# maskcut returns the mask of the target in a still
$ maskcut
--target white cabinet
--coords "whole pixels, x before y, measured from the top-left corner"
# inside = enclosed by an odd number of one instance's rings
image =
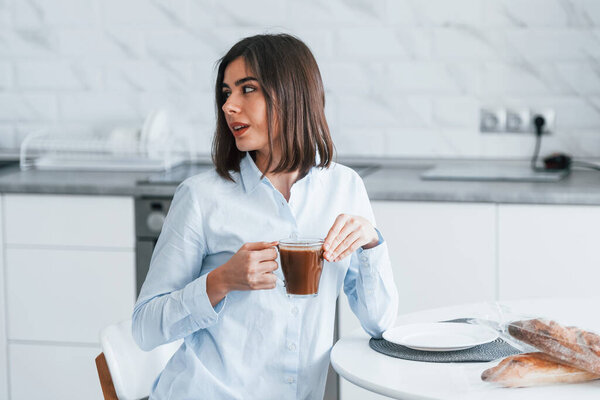
[[[495,234],[496,206],[492,204],[392,202],[374,201],[372,205],[378,227],[387,243],[395,281],[399,296],[399,313],[405,313],[428,308],[478,301],[491,301],[495,299],[495,273],[496,257]],[[359,326],[358,322],[346,307],[341,307],[340,337]],[[349,320],[356,321],[352,325]]]
[[[116,251],[45,249],[18,249],[8,248],[6,252],[7,297],[9,325],[8,339],[86,343],[93,344],[97,343],[100,329],[119,320],[130,318],[135,300],[134,254],[130,251]]]
[[[396,285],[399,296],[399,314],[429,308],[469,302],[492,301],[495,297],[495,269],[496,257],[495,234],[496,206],[492,204],[400,202],[373,201],[372,205],[378,227],[387,242]],[[341,295],[338,308],[340,337],[361,326],[349,308],[345,295]],[[340,378],[340,392],[342,400],[363,399],[383,399]]]
[[[5,195],[5,236],[6,245],[22,245],[45,246],[111,247],[134,250],[135,245],[133,199],[125,197],[96,196],[52,195]]]
[[[597,231],[600,227],[600,206],[542,205],[499,205],[498,232],[499,260],[499,300],[507,300],[524,298],[555,297],[570,297],[597,294],[597,286],[600,279],[600,256]]]
[[[492,204],[401,202],[386,202],[374,201],[372,205],[378,227],[388,242],[388,247],[399,297],[399,313],[404,313],[429,308],[469,302],[494,300],[495,295],[494,283],[496,254],[495,247],[495,230],[496,206]]]
[[[4,262],[4,255],[3,246],[0,246],[0,399],[8,399],[8,365],[7,350],[8,352],[7,335],[6,314],[5,295]],[[2,197],[0,194],[0,227],[2,226],[3,216],[1,202]],[[0,228],[0,243],[2,243],[3,230]]]
[[[7,318],[10,399],[102,399],[94,359],[100,351],[98,336],[100,329],[107,325],[130,317],[135,300],[135,239],[133,198],[103,196],[14,195],[4,194],[3,199],[4,217],[3,270]]]
[[[57,344],[48,345],[44,344],[16,343],[11,343],[9,347],[9,354],[11,362],[11,400],[55,399],[66,400],[102,400],[103,398],[95,365],[94,359],[101,352],[100,347],[69,346]]]

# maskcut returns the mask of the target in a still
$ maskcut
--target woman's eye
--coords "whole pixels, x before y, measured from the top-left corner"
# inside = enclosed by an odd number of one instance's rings
[[[244,86],[243,89],[243,93],[247,93],[254,92],[256,89],[254,87],[248,86]]]
[[[222,92],[222,95],[224,99],[227,99],[230,95],[232,93],[228,92]]]

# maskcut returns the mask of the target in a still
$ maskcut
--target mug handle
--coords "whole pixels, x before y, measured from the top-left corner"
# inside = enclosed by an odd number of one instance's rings
[[[276,286],[280,284],[285,288],[286,287],[286,283],[284,279],[280,278],[275,272],[272,273],[276,276],[277,282]],[[280,270],[281,270],[281,258],[280,256],[279,245],[275,245],[278,256],[279,261],[278,265]],[[283,274],[283,272],[281,271],[282,276]]]

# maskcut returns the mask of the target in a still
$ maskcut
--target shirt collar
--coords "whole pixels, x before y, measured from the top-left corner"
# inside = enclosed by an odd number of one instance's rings
[[[249,152],[246,152],[246,155],[242,159],[240,163],[240,173],[244,187],[245,191],[248,193],[254,190],[255,187],[257,186],[261,179],[262,173],[256,165]]]

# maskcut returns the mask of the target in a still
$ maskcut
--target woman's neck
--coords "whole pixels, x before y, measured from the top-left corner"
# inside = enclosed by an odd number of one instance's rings
[[[255,163],[258,168],[269,180],[273,185],[284,197],[288,202],[289,200],[292,185],[299,179],[299,171],[276,173],[274,173],[267,171],[268,155],[264,155],[257,150]],[[281,158],[280,154],[274,152],[271,167],[272,168],[278,164]]]

